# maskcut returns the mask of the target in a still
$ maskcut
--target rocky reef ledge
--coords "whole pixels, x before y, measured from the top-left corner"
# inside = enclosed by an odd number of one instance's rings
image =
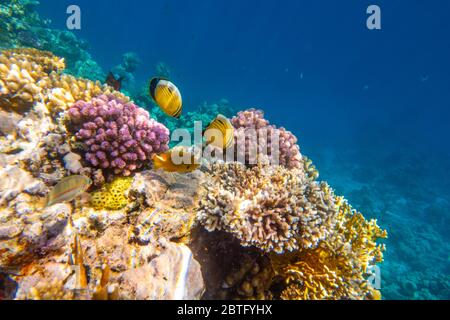
[[[232,119],[238,136],[251,128],[264,128],[280,134],[280,166],[272,166],[262,161],[256,165],[234,162],[203,163],[200,169],[192,173],[171,175],[151,168],[151,155],[168,149],[169,130],[154,120],[148,113],[131,102],[129,98],[105,85],[64,74],[65,62],[51,53],[30,49],[5,50],[0,56],[0,299],[352,299],[381,299],[380,293],[369,281],[372,267],[383,260],[384,245],[376,242],[388,235],[378,227],[375,220],[367,221],[326,183],[318,180],[318,173],[311,161],[301,154],[296,138],[288,131],[269,124],[262,111],[252,109],[241,112]],[[64,177],[75,174],[84,175],[93,181],[89,194],[70,202],[46,207],[41,202],[56,183]],[[244,152],[235,146],[236,154]]]

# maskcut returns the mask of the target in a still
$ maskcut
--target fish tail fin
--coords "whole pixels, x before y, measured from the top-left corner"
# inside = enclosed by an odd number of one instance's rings
[[[156,154],[155,154],[151,157],[153,163],[153,167],[156,171],[157,170],[162,168],[162,161],[161,157]]]

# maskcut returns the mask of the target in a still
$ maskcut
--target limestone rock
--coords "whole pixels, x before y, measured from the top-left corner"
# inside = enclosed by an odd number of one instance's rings
[[[205,288],[199,263],[193,258],[192,253],[189,248],[181,244],[167,243],[163,245],[161,253],[147,264],[141,267],[124,272],[120,280],[119,292],[121,299],[144,300],[191,300],[201,298]]]

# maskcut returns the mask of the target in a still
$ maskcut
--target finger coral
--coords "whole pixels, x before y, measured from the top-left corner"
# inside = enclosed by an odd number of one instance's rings
[[[102,94],[115,96],[123,101],[128,102],[129,98],[118,92],[106,85],[101,85],[98,81],[94,82],[89,80],[79,79],[66,74],[60,75],[53,73],[50,75],[51,87],[46,98],[46,104],[48,109],[53,112],[64,111],[70,108],[78,100],[89,101],[93,98]]]
[[[118,177],[111,183],[106,185],[103,189],[92,194],[91,202],[92,206],[96,209],[100,209],[119,210],[125,207],[129,202],[129,201],[125,194],[131,186],[133,178],[128,177]]]
[[[239,163],[229,163],[221,164],[217,163],[212,165],[210,177],[205,184],[207,192],[204,199],[200,200],[198,213],[200,221],[208,231],[223,230],[231,233],[240,240],[243,246],[255,246],[267,252],[275,252],[279,253],[295,250],[299,248],[312,248],[317,246],[320,240],[326,238],[335,221],[337,210],[332,191],[325,183],[319,183],[309,180],[301,169],[289,170],[280,166],[273,166],[261,164],[252,168],[247,168]]]
[[[16,49],[2,52],[0,56],[0,104],[2,108],[15,110],[20,112],[26,110],[32,107],[34,103],[42,100],[42,91],[48,87],[48,73],[53,69],[57,69],[64,66],[63,60],[59,60],[50,53],[29,49]]]
[[[129,176],[133,172],[141,168],[150,161],[153,154],[168,151],[169,133],[168,129],[161,124],[150,118],[148,112],[132,103],[127,103],[112,95],[100,95],[89,102],[79,101],[70,108],[68,113],[70,119],[71,131],[79,142],[83,144],[86,150],[83,158],[94,167],[104,169],[110,169],[117,175]]]
[[[378,299],[382,296],[368,281],[369,267],[383,261],[384,244],[376,244],[378,239],[387,237],[387,233],[379,228],[375,220],[366,221],[361,213],[356,212],[343,198],[337,198],[340,205],[336,226],[330,236],[314,249],[303,250],[283,255],[271,255],[272,263],[277,274],[283,277],[286,286],[282,291],[280,297],[284,299]]]
[[[301,156],[299,147],[297,144],[297,139],[291,132],[287,131],[283,128],[277,128],[269,123],[264,117],[264,112],[260,110],[251,109],[238,113],[231,121],[236,130],[235,133],[235,153],[238,161],[245,161],[246,164],[256,164],[257,158],[259,154],[275,157],[279,164],[288,168],[299,168],[301,165]]]

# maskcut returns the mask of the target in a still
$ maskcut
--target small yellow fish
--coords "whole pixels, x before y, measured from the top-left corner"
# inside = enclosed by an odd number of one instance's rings
[[[154,169],[161,169],[167,172],[172,173],[187,173],[192,172],[196,170],[200,167],[200,164],[196,162],[195,154],[189,151],[182,147],[178,147],[170,150],[166,152],[152,157]],[[174,162],[174,157],[178,156],[181,163]],[[186,159],[190,159],[187,161],[181,161],[182,159]],[[182,163],[187,162],[189,163]]]
[[[155,102],[168,116],[176,118],[180,118],[182,111],[182,97],[180,92],[178,88],[171,82],[167,79],[158,77],[150,80],[150,86],[149,91],[151,96]]]
[[[63,178],[57,185],[52,188],[47,197],[45,207],[49,207],[59,203],[67,202],[71,201],[77,197],[82,194],[89,188],[92,183],[91,179],[87,177],[79,175],[74,175],[67,177]]]
[[[233,146],[234,142],[234,128],[229,119],[224,116],[219,114],[207,127],[204,131],[203,134],[206,140],[206,146],[210,144],[214,146],[225,150]]]

